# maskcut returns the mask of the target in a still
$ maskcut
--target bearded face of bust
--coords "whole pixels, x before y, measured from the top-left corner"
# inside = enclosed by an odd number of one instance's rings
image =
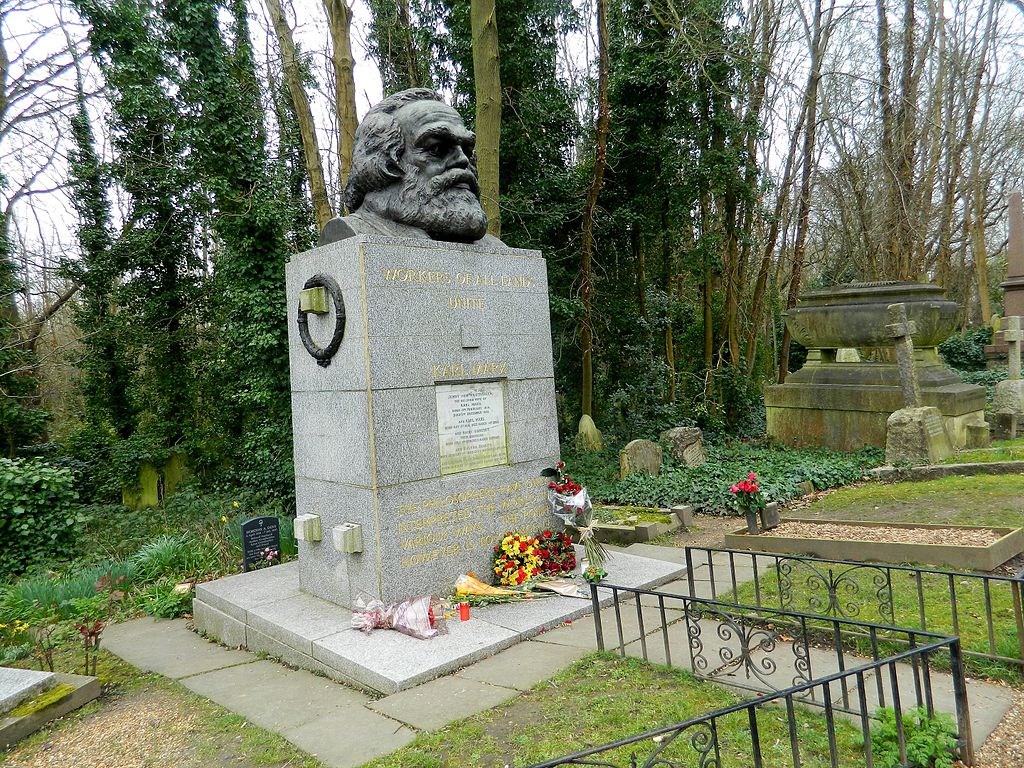
[[[365,212],[421,230],[436,240],[475,242],[486,235],[487,219],[480,204],[479,187],[473,162],[475,137],[466,127],[456,111],[439,100],[438,94],[422,89],[413,89],[390,97],[372,110],[359,127],[346,200],[353,214]]]

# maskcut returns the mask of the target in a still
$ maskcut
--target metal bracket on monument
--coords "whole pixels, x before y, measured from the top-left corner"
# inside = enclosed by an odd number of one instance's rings
[[[299,334],[305,348],[321,367],[327,367],[340,346],[344,335],[346,320],[344,301],[340,287],[330,276],[317,274],[306,281],[302,289],[324,288],[330,296],[334,306],[336,318],[334,331],[331,339],[327,346],[322,348],[313,340],[309,333],[308,324],[308,315],[312,310],[303,308],[301,302],[298,310],[297,319]]]

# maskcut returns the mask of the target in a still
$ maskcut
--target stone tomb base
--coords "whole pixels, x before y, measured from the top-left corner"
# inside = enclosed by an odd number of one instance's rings
[[[549,629],[592,612],[591,600],[555,596],[538,598],[533,601],[473,608],[470,620],[448,619],[449,634],[422,641],[394,631],[378,630],[368,635],[350,627],[351,611],[300,591],[298,564],[294,563],[243,573],[198,585],[193,605],[195,627],[201,633],[226,645],[268,654],[288,664],[327,675],[333,679],[387,695],[453,672]],[[606,564],[609,584],[650,589],[678,578],[686,572],[679,564],[615,552]],[[611,603],[610,591],[602,590],[602,604]]]

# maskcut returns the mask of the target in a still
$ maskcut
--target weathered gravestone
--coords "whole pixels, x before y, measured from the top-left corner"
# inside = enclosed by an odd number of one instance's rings
[[[902,391],[905,405],[890,416],[887,422],[886,437],[886,460],[888,464],[911,463],[934,463],[952,454],[953,449],[943,424],[941,412],[937,408],[923,406],[915,363],[912,336],[916,331],[915,324],[907,318],[906,306],[901,303],[889,305],[886,331],[894,340]]]
[[[675,459],[684,463],[688,466],[698,466],[706,463],[708,457],[703,442],[701,429],[694,427],[678,427],[661,432],[659,436],[660,441],[668,446],[670,452]]]
[[[651,440],[638,439],[628,443],[619,453],[620,469],[620,478],[625,479],[628,475],[638,472],[642,472],[655,476],[659,475],[662,461],[662,447]]]
[[[993,412],[990,417],[996,438],[1013,439],[1017,437],[1024,419],[1024,381],[1021,377],[1021,343],[1024,338],[1024,333],[1021,329],[1021,317],[1013,316],[1005,319],[1006,329],[1002,335],[1007,346],[1008,376],[1007,380],[997,383],[993,399]]]

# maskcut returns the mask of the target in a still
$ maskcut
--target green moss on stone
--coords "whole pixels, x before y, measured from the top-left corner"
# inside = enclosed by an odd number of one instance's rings
[[[58,684],[52,688],[20,705],[7,714],[10,716],[17,717],[24,717],[40,711],[51,705],[56,703],[64,699],[76,690],[75,686],[68,684]]]

